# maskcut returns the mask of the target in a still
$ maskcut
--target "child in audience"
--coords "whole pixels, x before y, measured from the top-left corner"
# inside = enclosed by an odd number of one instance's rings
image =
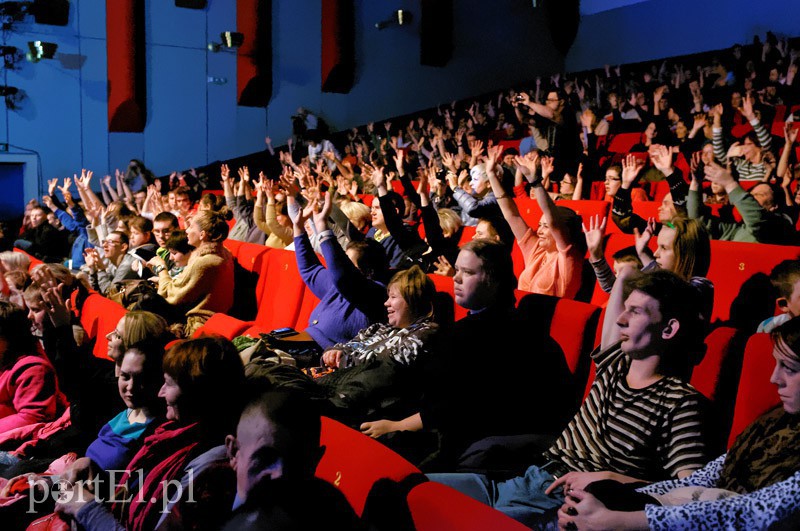
[[[174,279],[187,267],[190,258],[194,247],[189,244],[185,231],[175,231],[169,236],[164,244],[164,248],[169,251],[169,262],[171,265],[169,272],[170,277]]]
[[[800,260],[785,260],[776,265],[770,273],[770,280],[778,295],[776,303],[781,312],[779,315],[768,318],[758,325],[757,332],[769,333],[779,326],[800,315]]]

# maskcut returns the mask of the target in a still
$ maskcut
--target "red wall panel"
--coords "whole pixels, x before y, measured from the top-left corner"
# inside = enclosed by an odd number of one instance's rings
[[[144,33],[144,0],[106,0],[107,65],[108,87],[108,124],[110,132],[143,132],[146,120],[145,48]]]

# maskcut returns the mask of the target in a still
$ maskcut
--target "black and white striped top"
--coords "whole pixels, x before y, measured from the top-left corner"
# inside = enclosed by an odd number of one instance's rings
[[[673,478],[682,470],[700,469],[706,462],[705,449],[702,428],[705,399],[690,385],[672,377],[665,377],[644,389],[632,389],[627,385],[626,378],[631,359],[622,352],[617,344],[604,351],[593,354],[597,367],[597,376],[588,396],[579,411],[545,455],[549,459],[559,460],[574,471],[612,471],[649,481]]]
[[[763,180],[767,170],[767,168],[763,161],[759,163],[752,163],[747,161],[742,157],[735,157],[731,161],[738,173],[738,181],[744,181]],[[719,162],[724,165],[728,162],[727,157],[727,148],[724,143],[722,129],[713,128],[712,132],[714,155]],[[751,122],[762,149],[768,150],[771,149],[772,139],[771,135],[759,121],[755,120]]]

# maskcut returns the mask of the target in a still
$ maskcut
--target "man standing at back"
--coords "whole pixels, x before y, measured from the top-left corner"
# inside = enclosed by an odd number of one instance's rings
[[[620,482],[651,481],[685,477],[701,467],[706,457],[702,429],[704,398],[686,382],[693,366],[703,351],[703,324],[698,313],[695,289],[668,270],[638,275],[631,267],[620,270],[620,280],[613,289],[605,318],[601,348],[593,354],[597,369],[596,379],[586,400],[557,440],[523,476],[500,482],[475,474],[431,474],[431,479],[447,484],[533,527],[541,526],[554,515],[568,491],[602,479],[613,479]],[[534,407],[549,407],[543,403]]]

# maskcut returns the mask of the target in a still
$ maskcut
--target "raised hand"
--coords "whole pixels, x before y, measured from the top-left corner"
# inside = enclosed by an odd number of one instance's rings
[[[54,212],[56,208],[51,196],[49,195],[45,195],[43,196],[42,197],[42,201],[44,205],[48,208]]]
[[[474,140],[476,141],[470,142],[471,158],[476,159],[482,155],[484,145],[483,142],[479,140]]]
[[[517,167],[524,176],[529,180],[535,177],[538,157],[538,155],[536,159],[527,156],[515,156],[515,162]]]
[[[242,167],[238,169],[238,174],[240,178],[241,179],[245,182],[249,183],[250,179],[249,168],[246,166],[242,166]]]
[[[455,276],[455,270],[448,260],[444,255],[440,255],[438,259],[433,263],[436,269],[433,273],[443,276],[447,276],[451,277]]]
[[[71,195],[69,190],[72,184],[72,179],[66,176],[63,180],[63,184],[59,189],[65,197],[66,199],[66,196]]]
[[[691,157],[690,166],[690,172],[691,178],[693,182],[699,182],[703,176],[698,176],[698,170],[700,169],[702,162],[702,152],[698,151],[693,153]]]
[[[795,127],[793,122],[786,122],[784,126],[784,134],[786,142],[785,150],[796,142],[798,135],[799,129]]]
[[[541,157],[541,170],[543,179],[547,179],[553,173],[554,169],[554,157]]]
[[[313,210],[313,221],[318,231],[323,231],[328,229],[328,218],[332,209],[332,193],[330,191],[325,194],[324,200],[321,198],[317,200],[318,205],[321,199],[322,203],[319,208]]]
[[[71,324],[70,300],[65,301],[61,294],[65,284],[59,284],[56,286],[51,286],[41,291],[45,307],[45,310],[54,327],[58,327]]]
[[[599,215],[589,217],[589,224],[588,229],[584,222],[582,227],[585,237],[590,258],[593,262],[600,261],[603,257],[603,242],[607,221],[607,217],[603,217],[601,220]]]
[[[630,154],[622,160],[622,167],[623,169],[621,177],[622,181],[622,187],[629,188],[634,183],[644,166],[644,161]]]
[[[379,189],[386,186],[386,179],[384,175],[384,168],[375,168],[372,172],[370,177],[375,188]]]
[[[57,188],[58,178],[48,179],[48,196],[52,196]]]
[[[664,145],[652,144],[649,150],[649,154],[655,168],[662,172],[665,175],[671,175],[673,166],[672,159],[672,153],[670,149]]]
[[[503,146],[498,144],[498,145],[489,147],[487,151],[487,156],[485,160],[485,168],[487,172],[493,172],[496,165],[503,152]]]
[[[750,93],[746,93],[742,99],[742,113],[748,121],[753,121],[756,117],[754,110],[754,101],[752,96]]]
[[[442,163],[444,167],[454,172],[458,169],[457,168],[454,163],[454,159],[451,153],[444,151],[441,155],[442,159]]]
[[[223,163],[220,167],[220,176],[223,183],[229,180],[230,178],[230,171],[228,165]]]
[[[707,124],[707,118],[705,113],[698,113],[694,115],[694,120],[692,128],[692,132],[696,133],[703,129]]]
[[[404,174],[404,153],[402,150],[398,150],[395,157],[393,157],[394,162],[397,169],[398,175],[403,176]]]
[[[648,246],[650,240],[653,236],[655,232],[655,219],[651,217],[648,220],[645,230],[640,233],[638,228],[634,227],[635,241],[635,246],[637,253],[641,258]]]

